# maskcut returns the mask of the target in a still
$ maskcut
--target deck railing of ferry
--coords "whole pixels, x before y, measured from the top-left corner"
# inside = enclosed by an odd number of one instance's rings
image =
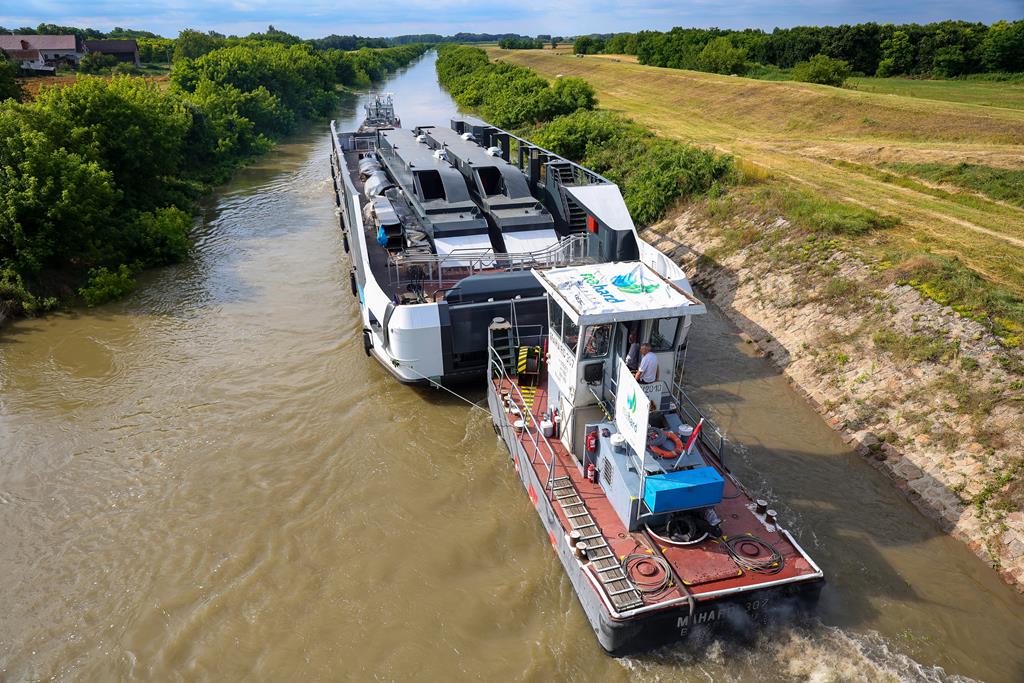
[[[547,248],[530,252],[508,253],[496,253],[491,249],[457,249],[445,254],[421,253],[406,253],[390,257],[388,261],[389,284],[397,289],[413,284],[423,285],[428,282],[436,286],[435,295],[442,293],[467,276],[490,271],[511,271],[581,265],[591,261],[587,254],[588,239],[586,234],[576,234],[564,238]],[[410,271],[415,268],[419,269],[420,277],[410,277]]]

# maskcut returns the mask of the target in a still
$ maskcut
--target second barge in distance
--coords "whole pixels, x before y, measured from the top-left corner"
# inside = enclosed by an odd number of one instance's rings
[[[452,120],[451,127],[424,125],[409,129],[401,128],[390,94],[371,94],[363,124],[354,132],[341,132],[331,123],[331,166],[345,247],[351,257],[350,285],[360,304],[364,349],[403,383],[424,383],[483,378],[487,364],[487,326],[495,315],[542,325],[546,312],[542,290],[529,269],[638,259],[682,288],[690,290],[685,274],[673,261],[639,237],[618,187],[598,174],[515,135],[472,118]],[[678,337],[682,343],[688,328],[688,318]]]

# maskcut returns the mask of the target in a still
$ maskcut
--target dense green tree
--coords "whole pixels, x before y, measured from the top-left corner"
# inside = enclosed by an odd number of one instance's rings
[[[910,73],[914,63],[914,48],[907,33],[903,31],[895,31],[892,36],[882,43],[882,57],[876,75],[884,77]]]
[[[0,102],[7,99],[21,100],[23,96],[23,92],[21,87],[17,80],[18,70],[18,66],[12,61],[0,50]]]
[[[1011,23],[1004,21],[997,22],[990,27],[980,46],[981,61],[988,70],[1014,72],[1024,71],[1024,20]]]
[[[798,63],[793,70],[793,79],[799,81],[841,87],[850,74],[851,70],[849,65],[845,60],[835,59],[819,54],[807,61]]]
[[[160,178],[175,175],[181,166],[185,135],[191,124],[191,114],[179,99],[143,79],[127,77],[116,77],[109,81],[98,78],[81,78],[71,87],[44,89],[35,102],[36,122],[58,146],[79,151],[111,173],[130,206],[145,210],[158,206],[164,199]]]
[[[449,90],[460,106],[479,109],[482,115],[493,124],[504,127],[514,127],[545,120],[583,108],[594,108],[597,98],[591,86],[579,78],[557,78],[553,85],[530,69],[502,62],[491,63],[484,52],[477,48],[444,45],[440,50],[437,68],[440,82]]]
[[[706,44],[697,57],[698,68],[703,71],[724,74],[744,74],[747,54],[745,49],[734,47],[730,38],[722,36],[714,39]]]
[[[141,38],[137,40],[140,53],[140,61],[146,63],[170,63],[173,59],[176,40],[156,37],[158,38]]]
[[[117,58],[112,55],[108,55],[96,52],[91,52],[84,55],[79,62],[79,72],[87,74],[98,74],[112,68],[118,64]]]
[[[224,38],[213,32],[204,33],[190,29],[185,29],[180,32],[175,42],[173,61],[188,59],[196,59],[224,46],[226,42]]]
[[[29,110],[23,105],[6,105],[0,107],[0,268],[10,270],[33,284],[42,270],[98,261],[108,249],[109,238],[117,219],[114,212],[120,196],[111,173],[103,169],[98,162],[58,144],[48,135],[34,126]]]
[[[174,87],[167,91],[143,79],[127,77],[108,79],[84,77],[67,86],[45,89],[33,102],[0,101],[0,307],[30,312],[52,305],[49,292],[77,290],[84,301],[95,304],[130,291],[138,268],[181,260],[189,250],[190,213],[205,184],[223,179],[244,160],[269,148],[273,139],[291,129],[299,117],[324,112],[335,100],[340,66],[308,45],[285,45],[273,40],[236,40],[236,45],[174,64]],[[370,52],[359,59],[386,71],[422,55],[424,46],[410,45]],[[356,59],[349,54],[345,74],[354,78]]]

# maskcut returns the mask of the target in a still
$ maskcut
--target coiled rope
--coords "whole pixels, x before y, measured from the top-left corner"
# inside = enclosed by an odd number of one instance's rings
[[[726,550],[736,564],[745,571],[769,575],[780,573],[785,565],[784,557],[773,545],[762,539],[751,534],[744,534],[737,536],[716,539]],[[749,557],[739,549],[742,544],[752,544],[767,552],[767,556]]]

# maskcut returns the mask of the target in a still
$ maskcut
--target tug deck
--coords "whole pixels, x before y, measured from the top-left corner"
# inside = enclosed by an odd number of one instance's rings
[[[535,507],[539,496],[548,496],[566,534],[575,529],[579,530],[588,544],[607,545],[607,552],[587,553],[592,565],[591,578],[611,573],[625,556],[640,553],[664,558],[682,585],[673,580],[669,588],[653,596],[627,590],[631,584],[625,580],[604,582],[605,594],[618,611],[691,599],[697,603],[779,585],[820,580],[821,573],[809,560],[789,534],[776,524],[768,524],[762,515],[755,514],[755,501],[732,477],[727,469],[715,460],[698,441],[705,461],[717,469],[725,480],[724,500],[716,506],[724,538],[735,538],[751,534],[772,545],[783,556],[783,567],[775,573],[769,574],[741,570],[719,540],[710,537],[693,545],[675,546],[660,542],[645,530],[630,532],[622,522],[599,484],[593,483],[583,476],[578,461],[556,437],[547,440],[554,453],[553,492],[527,490]],[[524,415],[525,429],[518,433],[512,431],[540,482],[548,481],[548,455],[535,445],[537,426],[536,416],[546,412],[548,398],[543,375],[538,387],[528,386],[522,394],[529,405],[521,405],[516,377],[492,379],[498,396],[507,391]],[[631,579],[654,580],[663,570],[653,562],[642,569],[637,566]],[[749,557],[756,560],[769,556],[758,545],[740,543],[740,547],[752,553]],[[636,570],[656,572],[651,576],[636,574]],[[552,535],[551,544],[563,542]]]

